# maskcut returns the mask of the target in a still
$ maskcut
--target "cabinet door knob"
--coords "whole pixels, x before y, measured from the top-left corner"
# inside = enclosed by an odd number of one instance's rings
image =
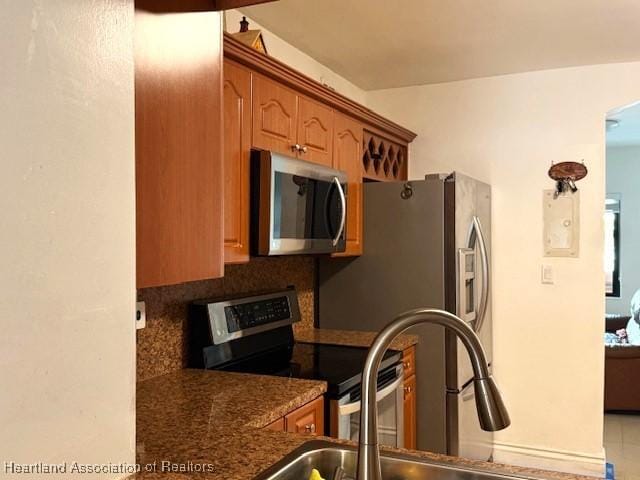
[[[301,150],[301,146],[299,144],[295,144],[291,146],[291,150],[294,152],[300,152]]]
[[[311,423],[313,424],[309,424],[305,425],[305,432],[310,433],[315,433],[315,424]]]
[[[307,146],[303,146],[298,150],[302,153],[307,153],[307,149],[308,150]]]
[[[407,386],[405,387],[404,388],[404,392],[408,394],[412,392],[412,388],[411,386]]]
[[[403,362],[403,366],[405,370],[408,370],[410,368],[411,364],[409,361],[405,361],[407,362]]]

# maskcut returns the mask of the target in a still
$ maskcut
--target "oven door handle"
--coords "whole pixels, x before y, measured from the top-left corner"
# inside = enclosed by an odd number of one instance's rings
[[[341,204],[341,217],[339,227],[337,233],[332,242],[334,247],[337,245],[344,230],[346,218],[346,202],[344,192],[341,183],[337,177],[333,177],[333,183],[336,185],[340,200]]]
[[[395,381],[378,391],[376,395],[376,403],[382,400],[394,392],[398,388],[400,387],[404,380],[404,376],[401,372],[399,376]],[[338,414],[341,416],[345,415],[349,415],[360,411],[361,407],[361,400],[338,406]]]

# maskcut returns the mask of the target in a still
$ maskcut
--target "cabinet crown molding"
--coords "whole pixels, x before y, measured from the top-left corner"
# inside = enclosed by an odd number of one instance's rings
[[[399,125],[341,94],[330,89],[313,79],[303,74],[275,58],[262,54],[240,42],[225,32],[223,49],[225,58],[232,60],[247,67],[253,71],[271,78],[281,83],[323,103],[360,121],[367,127],[388,136],[393,139],[408,143],[412,142],[416,137],[415,133]]]

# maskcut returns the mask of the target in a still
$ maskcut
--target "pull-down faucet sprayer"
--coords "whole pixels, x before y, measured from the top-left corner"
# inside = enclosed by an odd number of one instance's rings
[[[412,326],[424,323],[438,324],[454,332],[464,345],[470,357],[474,375],[475,398],[481,429],[488,431],[498,431],[510,426],[509,416],[496,385],[489,373],[485,353],[479,340],[473,329],[457,316],[445,311],[434,309],[417,309],[400,314],[378,334],[369,351],[363,370],[357,474],[357,480],[382,480],[377,431],[377,408],[376,397],[378,372],[383,355],[393,340],[404,331]]]

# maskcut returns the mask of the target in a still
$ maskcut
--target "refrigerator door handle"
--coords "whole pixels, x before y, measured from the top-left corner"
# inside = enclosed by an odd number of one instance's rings
[[[490,276],[490,263],[486,246],[486,243],[481,223],[478,216],[473,216],[468,237],[468,247],[472,249],[477,244],[479,249],[482,272],[482,291],[480,297],[480,302],[475,322],[474,329],[476,332],[480,331],[483,325],[487,311],[490,288],[489,282]]]

